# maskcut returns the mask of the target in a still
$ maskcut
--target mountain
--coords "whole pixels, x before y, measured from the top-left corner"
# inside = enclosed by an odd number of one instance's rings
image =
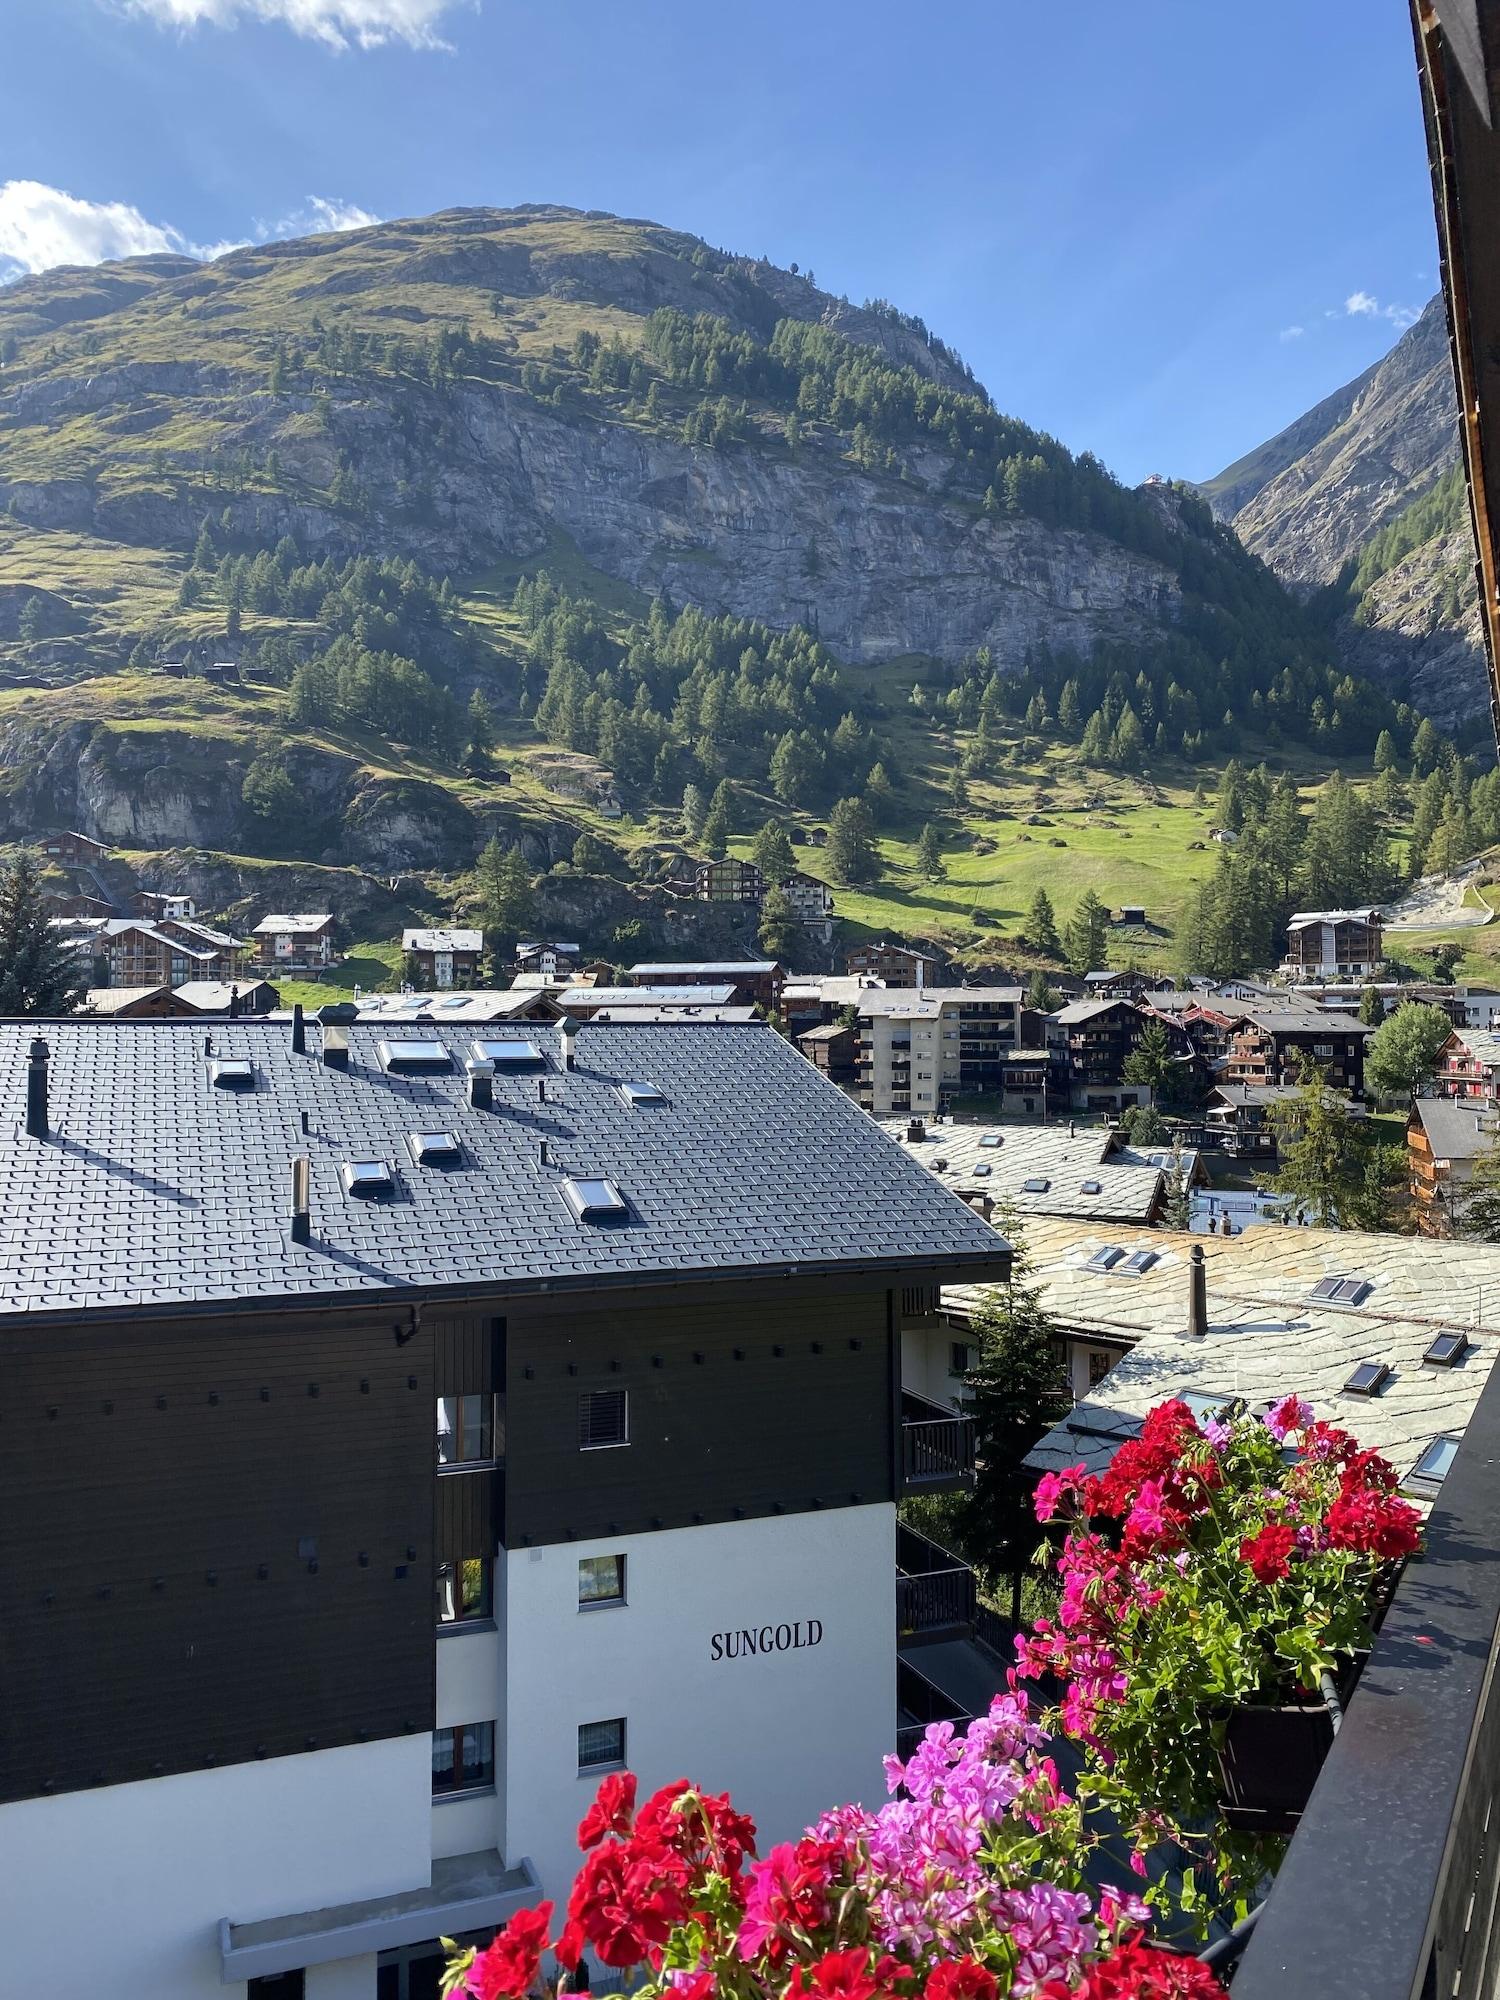
[[[543,867],[568,859],[580,830],[604,836],[641,879],[664,879],[702,832],[683,799],[725,790],[724,812],[824,814],[880,777],[903,835],[946,813],[967,841],[963,777],[999,812],[1007,782],[1045,785],[1051,766],[1155,776],[1170,766],[1299,742],[1325,758],[1368,755],[1378,728],[1412,723],[1331,661],[1323,627],[1188,490],[1155,482],[1134,490],[996,406],[959,358],[914,315],[824,293],[809,274],[730,254],[658,224],[552,207],[464,210],[232,252],[206,265],[170,256],[40,275],[0,290],[0,842],[61,823],[145,856],[168,887],[164,850],[211,851],[202,896],[267,892],[264,864],[302,898],[324,869],[327,906],[408,870],[463,872],[494,829]],[[603,892],[612,924],[671,928],[638,885]],[[549,888],[559,936],[594,919]]]
[[[1200,488],[1219,517],[1292,588],[1306,592],[1331,586],[1335,641],[1350,670],[1374,679],[1451,726],[1483,712],[1489,699],[1473,572],[1473,540],[1461,481],[1454,392],[1442,296],[1436,297],[1382,360]]]

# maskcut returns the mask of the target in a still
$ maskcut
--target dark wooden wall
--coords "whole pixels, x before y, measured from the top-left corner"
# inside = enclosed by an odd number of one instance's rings
[[[507,1321],[506,1543],[510,1547],[888,1500],[895,1494],[895,1354],[889,1295],[884,1288],[833,1290],[779,1280],[679,1294],[663,1292],[607,1307],[595,1297],[512,1306]],[[622,1449],[578,1450],[578,1394],[613,1386],[629,1390],[630,1444]]]
[[[410,1334],[407,1312],[370,1310],[71,1327],[51,1317],[0,1337],[0,1799],[13,1799],[431,1728],[434,1698],[433,1520],[434,1392],[430,1332]]]

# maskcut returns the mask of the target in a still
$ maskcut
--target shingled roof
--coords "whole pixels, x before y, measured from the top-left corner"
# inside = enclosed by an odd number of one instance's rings
[[[962,1281],[1001,1276],[1009,1251],[994,1233],[781,1039],[756,1025],[586,1023],[576,1032],[574,1068],[563,1068],[561,1031],[538,1022],[486,1031],[442,1024],[351,1023],[348,1072],[324,1065],[319,1025],[308,1023],[306,1054],[293,1053],[290,1027],[278,1022],[71,1021],[0,1023],[0,1317],[98,1310],[141,1315],[206,1305],[218,1310],[301,1296],[358,1296],[389,1290],[484,1293],[759,1272],[928,1272]],[[492,1110],[468,1105],[463,1064],[481,1037],[533,1043],[539,1066],[495,1076]],[[616,1225],[576,1221],[561,1190],[566,1176],[612,1178],[629,1207]],[[25,1133],[27,1047],[39,1030],[50,1044],[50,1137],[38,1141]],[[305,1151],[311,1160],[311,1244],[289,1241],[291,1158]],[[384,1067],[381,1043],[416,1038],[442,1046],[447,1066],[415,1072]],[[385,1160],[391,1192],[363,1199],[344,1192],[345,1162]],[[451,1166],[415,1164],[410,1135],[452,1132],[461,1151]],[[212,1081],[213,1061],[249,1061],[254,1087],[230,1089]],[[630,1107],[620,1085],[653,1083],[664,1101]]]

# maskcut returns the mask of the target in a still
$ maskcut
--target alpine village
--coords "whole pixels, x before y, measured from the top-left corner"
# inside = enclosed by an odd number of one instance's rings
[[[149,2000],[537,2000],[588,1993],[699,2000],[1484,2000],[1500,1991],[1500,908],[1500,0],[1412,0],[1408,110],[1426,132],[1439,287],[1372,367],[1210,480],[1124,480],[1011,413],[920,317],[662,224],[544,203],[331,219],[203,250],[175,232],[0,269],[0,1996]],[[362,48],[480,30],[447,0],[183,1],[179,50],[324,33],[348,76]]]

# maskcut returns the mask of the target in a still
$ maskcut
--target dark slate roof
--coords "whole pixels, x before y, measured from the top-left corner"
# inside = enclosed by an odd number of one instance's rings
[[[1483,1122],[1478,1108],[1471,1103],[1443,1098],[1423,1098],[1416,1101],[1414,1108],[1435,1155],[1451,1159],[1472,1160],[1493,1150],[1496,1143],[1493,1127],[1487,1120]]]
[[[306,1055],[293,1054],[285,1022],[68,1021],[0,1023],[0,1316],[99,1309],[147,1314],[206,1302],[221,1308],[298,1295],[357,1296],[391,1288],[488,1292],[770,1271],[928,1271],[952,1278],[997,1276],[1008,1253],[999,1238],[780,1037],[757,1025],[587,1023],[576,1032],[574,1069],[563,1071],[556,1027],[351,1023],[349,1072],[324,1066],[319,1025],[308,1022]],[[491,1112],[467,1104],[463,1064],[477,1033],[531,1041],[544,1053],[547,1102],[539,1102],[538,1074],[496,1075]],[[560,1190],[565,1174],[612,1176],[630,1203],[629,1222],[614,1226],[575,1222]],[[27,1049],[38,1029],[50,1044],[50,1138],[38,1142],[24,1133]],[[454,1065],[444,1073],[386,1074],[377,1045],[404,1034],[442,1041]],[[305,1149],[311,1160],[312,1245],[289,1243],[291,1157]],[[395,1181],[393,1196],[361,1199],[344,1194],[340,1165],[354,1158],[387,1159]],[[451,1169],[413,1164],[406,1135],[436,1129],[459,1137],[464,1164]],[[233,1091],[210,1082],[207,1041],[218,1058],[247,1058],[255,1065],[254,1091]],[[630,1110],[617,1090],[622,1081],[653,1082],[667,1102]]]

